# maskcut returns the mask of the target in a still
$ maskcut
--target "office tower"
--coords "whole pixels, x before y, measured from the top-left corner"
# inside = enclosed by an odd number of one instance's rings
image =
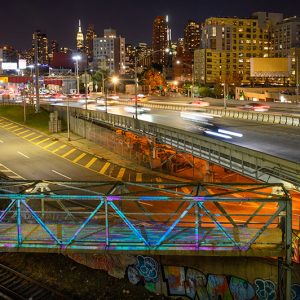
[[[125,38],[121,37],[122,36],[117,37],[116,30],[112,29],[104,29],[104,36],[100,37],[94,38],[93,45],[93,64],[96,69],[102,69],[107,70],[111,74],[125,74]]]

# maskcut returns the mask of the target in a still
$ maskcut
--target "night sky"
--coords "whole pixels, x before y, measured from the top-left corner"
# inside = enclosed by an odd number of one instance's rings
[[[98,36],[102,36],[104,28],[114,27],[118,33],[126,38],[126,43],[151,42],[152,20],[158,15],[169,15],[173,40],[183,36],[183,28],[188,19],[202,21],[211,16],[230,16],[249,17],[253,11],[283,12],[285,17],[296,15],[300,16],[300,0],[211,0],[154,0],[150,1],[138,0],[47,0],[7,0],[1,3],[0,26],[0,45],[7,43],[18,49],[28,49],[31,45],[32,34],[37,28],[48,35],[49,41],[56,39],[63,46],[75,48],[75,39],[79,18],[81,19],[84,32],[89,23],[94,24]]]

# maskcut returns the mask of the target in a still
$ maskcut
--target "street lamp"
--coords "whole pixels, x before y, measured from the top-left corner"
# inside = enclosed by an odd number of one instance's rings
[[[179,59],[178,61],[177,59],[176,64],[181,64],[186,65],[192,68],[192,80],[191,93],[191,97],[194,98],[194,64],[190,64],[182,62]]]
[[[226,96],[226,85],[225,81],[222,85],[223,87],[224,101],[224,109],[227,109]]]
[[[71,58],[75,61],[75,74],[77,81],[77,94],[81,93],[79,91],[79,60],[81,60],[81,56],[79,55],[75,55]]]
[[[111,79],[112,82],[114,86],[114,93],[116,96],[116,86],[119,81],[119,78],[115,76],[114,75]]]

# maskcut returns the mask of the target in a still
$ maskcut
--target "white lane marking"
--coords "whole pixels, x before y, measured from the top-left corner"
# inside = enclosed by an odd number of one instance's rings
[[[51,171],[63,177],[71,180],[71,178],[54,170]]]
[[[29,159],[30,157],[19,151],[17,153],[24,157]]]
[[[2,140],[0,140],[0,143],[4,143],[4,141]]]

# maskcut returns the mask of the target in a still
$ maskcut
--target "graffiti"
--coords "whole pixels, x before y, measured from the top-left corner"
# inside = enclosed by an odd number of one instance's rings
[[[196,297],[197,295],[198,299],[209,300],[208,295],[206,289],[206,284],[207,282],[206,277],[203,273],[199,271],[194,269],[188,268],[186,272],[185,285],[186,290],[186,294],[189,298],[193,299],[197,299]]]
[[[298,284],[293,284],[292,287],[292,300],[300,300],[300,285]]]
[[[230,289],[233,299],[238,300],[250,300],[254,298],[255,297],[255,293],[254,289],[251,284],[249,284],[246,280],[235,277],[231,277],[230,282]]]
[[[158,282],[159,278],[159,267],[157,261],[150,257],[137,256],[136,261],[137,262],[133,265],[128,266],[127,271],[127,277],[130,282],[135,285],[141,284],[145,286],[149,291],[155,292],[156,290],[156,283]]]
[[[275,285],[272,281],[268,280],[257,279],[255,280],[256,294],[258,299],[261,300],[275,300],[276,298],[276,290]]]
[[[158,264],[153,258],[149,257],[137,256],[137,262],[136,267],[140,273],[144,278],[147,282],[157,282],[158,280],[158,273],[159,269]]]
[[[209,300],[214,299],[219,300],[252,300],[256,299],[263,300],[270,300],[276,299],[275,285],[272,281],[260,279],[256,280],[256,293],[253,286],[245,280],[237,277],[211,274],[206,275],[200,271],[192,268],[171,266],[163,266],[162,271],[163,279],[166,283],[168,294],[170,296],[184,296],[190,299],[197,300]]]

